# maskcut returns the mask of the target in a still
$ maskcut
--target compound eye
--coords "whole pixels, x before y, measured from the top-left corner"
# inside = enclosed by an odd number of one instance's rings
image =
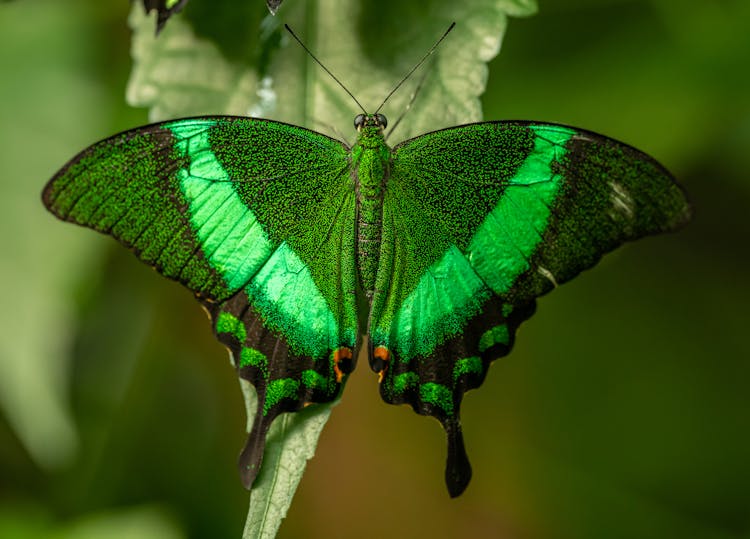
[[[387,128],[387,118],[382,114],[377,114],[375,115],[377,123],[383,128]]]
[[[358,130],[362,127],[364,126],[365,120],[365,115],[363,114],[359,114],[355,117],[354,122],[354,127]]]

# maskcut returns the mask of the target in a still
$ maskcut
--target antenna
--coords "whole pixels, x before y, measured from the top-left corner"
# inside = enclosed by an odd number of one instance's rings
[[[418,62],[401,80],[390,92],[373,114],[377,114],[380,110],[390,98],[403,84],[428,58],[436,49],[452,30],[457,23],[453,21],[444,33]],[[364,114],[368,114],[365,109],[351,92],[346,87],[308,48],[293,31],[288,24],[284,24],[284,27],[314,61],[353,99],[353,101],[357,104]]]
[[[401,80],[391,91],[386,97],[378,108],[377,108],[373,114],[377,114],[380,110],[390,98],[400,87],[427,59],[435,51],[439,44],[443,41],[456,25],[453,21],[444,33],[427,52],[422,58]]]
[[[366,116],[368,113],[356,98],[330,70],[317,59],[316,57],[297,36],[289,26],[288,24],[284,24],[285,28],[307,53],[325,72],[329,74],[334,81],[350,96],[363,112]]]

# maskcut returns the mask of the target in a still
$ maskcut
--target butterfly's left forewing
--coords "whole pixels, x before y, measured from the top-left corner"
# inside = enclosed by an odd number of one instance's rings
[[[687,220],[690,211],[683,193],[664,169],[645,154],[605,137],[564,126],[523,122],[487,122],[436,131],[405,142],[395,148],[383,206],[382,250],[370,316],[371,363],[382,372],[381,393],[386,402],[410,404],[417,412],[439,418],[448,433],[449,448],[446,480],[451,495],[459,495],[472,475],[463,447],[459,415],[462,393],[481,384],[490,362],[510,352],[517,327],[534,312],[535,298],[596,263],[601,256],[627,240],[676,228]]]
[[[129,131],[102,141],[79,154],[50,181],[43,195],[46,206],[59,217],[111,235],[133,250],[140,259],[193,291],[210,313],[217,338],[230,349],[240,376],[256,386],[259,403],[253,428],[241,461],[244,482],[249,488],[258,470],[268,427],[278,413],[296,411],[310,403],[331,401],[337,397],[345,374],[351,370],[359,341],[355,300],[354,235],[355,203],[349,174],[348,149],[342,143],[303,128],[253,118],[209,117],[171,121]]]

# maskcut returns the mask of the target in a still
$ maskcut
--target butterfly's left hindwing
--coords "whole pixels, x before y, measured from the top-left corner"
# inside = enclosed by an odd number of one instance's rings
[[[60,218],[110,234],[167,277],[179,281],[195,293],[211,314],[217,338],[231,350],[239,375],[255,384],[259,398],[259,411],[241,463],[245,485],[250,487],[260,462],[267,429],[278,413],[297,410],[310,403],[331,401],[337,397],[344,375],[352,369],[358,345],[358,324],[355,299],[354,236],[355,202],[348,170],[348,150],[342,143],[306,129],[275,122],[248,118],[218,117],[186,119],[156,124],[117,135],[88,148],[65,166],[50,182],[43,193],[44,204]]]
[[[429,133],[395,146],[384,198],[382,244],[370,317],[371,365],[382,374],[381,393],[386,402],[409,403],[417,412],[439,418],[449,435],[449,452],[446,479],[451,495],[459,495],[471,477],[460,434],[459,408],[464,391],[480,386],[490,362],[510,352],[517,326],[532,314],[535,298],[597,263],[601,256],[626,241],[674,229],[685,223],[691,213],[684,194],[666,170],[650,157],[626,145],[592,133],[558,125],[521,122],[493,122],[467,125]]]

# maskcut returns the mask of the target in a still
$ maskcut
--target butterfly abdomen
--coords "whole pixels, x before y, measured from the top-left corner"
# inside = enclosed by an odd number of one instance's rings
[[[385,142],[381,131],[373,128],[366,128],[361,131],[359,141],[352,149],[352,169],[356,188],[357,202],[357,251],[357,266],[361,285],[368,299],[372,299],[378,265],[382,233],[382,213],[385,184],[389,175],[390,151]]]

